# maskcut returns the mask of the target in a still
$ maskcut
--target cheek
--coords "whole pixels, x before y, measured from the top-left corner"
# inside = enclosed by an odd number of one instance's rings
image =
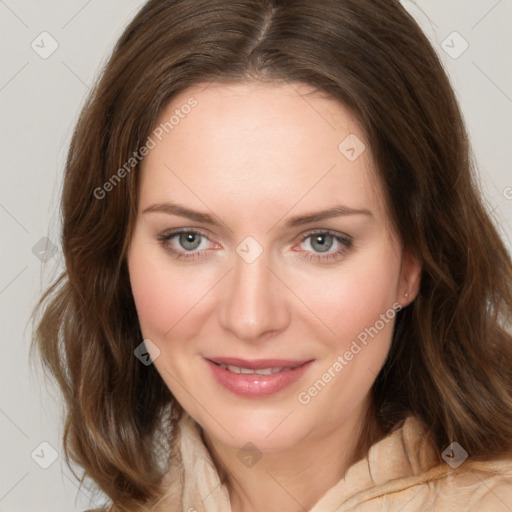
[[[327,411],[324,417],[324,428],[339,424],[366,398],[388,355],[397,311],[396,288],[399,276],[400,261],[381,246],[381,250],[362,258],[354,259],[354,266],[347,264],[343,269],[330,276],[317,276],[315,286],[316,293],[310,293],[308,305],[330,330],[322,329],[323,335],[320,340],[323,347],[320,363],[312,376],[305,381],[297,398],[301,405]]]
[[[326,333],[326,342],[333,351],[345,350],[350,343],[360,335],[363,340],[369,328],[375,337],[375,331],[370,328],[377,326],[379,339],[390,338],[396,313],[396,293],[401,261],[389,248],[380,246],[380,250],[369,253],[363,258],[354,258],[339,270],[321,275],[317,273],[313,278],[303,279],[302,283],[296,282],[296,287],[299,296],[304,297],[307,304],[324,326],[321,330]]]
[[[168,261],[170,257],[161,248],[142,244],[138,245],[135,239],[130,251],[128,262],[130,281],[142,332],[145,337],[149,338],[162,339],[174,329],[184,317],[188,315],[193,305],[198,303],[204,294],[204,287],[199,284],[197,280],[191,281],[184,272],[180,272]]]

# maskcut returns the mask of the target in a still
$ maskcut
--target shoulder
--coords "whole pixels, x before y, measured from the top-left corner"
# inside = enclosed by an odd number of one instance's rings
[[[472,509],[482,512],[491,512],[508,511],[512,500],[512,460],[493,460],[482,462],[468,460],[467,464],[463,464],[459,470],[447,474],[439,483],[440,496],[448,498],[456,502],[470,505]]]
[[[414,510],[434,510],[441,512],[452,512],[474,510],[481,512],[510,512],[512,501],[512,457],[479,460],[469,457],[458,465],[453,466],[442,460],[440,452],[429,435],[428,428],[417,418],[411,417],[388,439],[389,449],[385,460],[398,460],[400,468],[394,469],[395,475],[387,469],[386,478],[382,477],[383,483],[372,490],[377,500],[384,495],[402,505],[411,500],[410,506]],[[382,457],[379,458],[377,466],[382,465]]]
[[[418,511],[427,509],[439,512],[453,512],[474,510],[480,512],[510,512],[510,505],[512,501],[512,460],[491,460],[483,462],[468,459],[460,467],[453,469],[447,464],[440,464],[425,472],[404,479],[400,482],[396,482],[388,496],[394,498],[400,503],[407,498],[416,503],[416,509],[411,502],[412,510]]]
[[[512,502],[512,476],[511,478],[499,480],[487,488],[485,493],[475,502],[475,508],[480,511],[484,512],[488,511],[493,512],[500,510],[507,510]]]

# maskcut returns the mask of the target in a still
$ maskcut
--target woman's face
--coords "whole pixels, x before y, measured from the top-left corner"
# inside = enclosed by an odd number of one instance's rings
[[[404,255],[385,208],[382,191],[371,171],[370,153],[355,117],[340,104],[302,85],[243,84],[215,84],[189,89],[173,99],[159,119],[140,170],[139,214],[128,256],[131,284],[143,335],[152,342],[155,365],[163,380],[187,412],[216,440],[237,449],[250,441],[262,451],[280,450],[330,434],[364,415],[369,402],[369,391],[388,354],[396,311],[415,297],[420,266],[412,257]]]

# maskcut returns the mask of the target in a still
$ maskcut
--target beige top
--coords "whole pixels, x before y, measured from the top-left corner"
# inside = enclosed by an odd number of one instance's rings
[[[403,426],[372,446],[366,457],[350,467],[343,478],[320,499],[310,512],[418,512],[423,511],[450,512],[512,512],[512,460],[496,460],[488,462],[472,461],[470,457],[455,469],[440,459],[437,449],[426,435],[427,429],[423,423],[411,416],[404,422]],[[171,460],[171,466],[164,479],[165,496],[149,510],[155,512],[231,512],[228,490],[220,479],[210,455],[202,440],[199,427],[186,413],[179,423],[174,444],[175,452]]]

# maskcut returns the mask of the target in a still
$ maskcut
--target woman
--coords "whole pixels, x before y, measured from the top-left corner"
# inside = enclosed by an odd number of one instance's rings
[[[42,315],[35,339],[44,361],[61,386],[68,409],[64,440],[65,452],[111,500],[109,510],[251,511],[508,510],[512,499],[512,339],[509,331],[512,306],[512,264],[485,210],[472,173],[467,136],[453,92],[432,46],[397,1],[385,0],[299,1],[149,0],[123,34],[81,116],[70,147],[63,194],[63,246],[67,270],[41,300]]]

